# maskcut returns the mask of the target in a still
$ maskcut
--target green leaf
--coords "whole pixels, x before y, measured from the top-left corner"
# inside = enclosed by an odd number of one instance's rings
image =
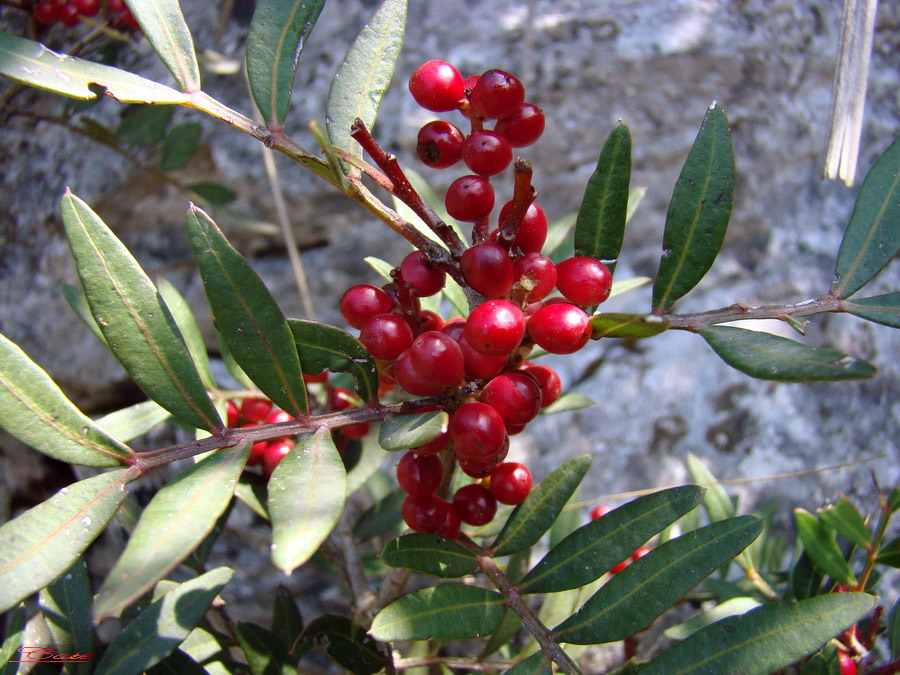
[[[247,76],[254,101],[268,128],[283,128],[289,109],[292,89],[300,55],[306,40],[311,32],[325,3],[325,0],[261,0],[256,6],[246,41]]]
[[[620,121],[613,128],[603,146],[595,170],[587,184],[576,220],[574,242],[576,255],[596,258],[607,262],[610,271],[614,272],[624,236],[629,195],[629,187],[631,172],[631,137],[628,127]]]
[[[86,297],[81,289],[71,285],[65,284],[62,289],[63,295],[67,302],[80,320],[95,336],[104,346],[108,347],[106,340],[91,313]]]
[[[0,652],[0,672],[3,675],[12,675],[18,671],[18,665],[10,665],[10,661],[14,655],[18,656],[17,651],[23,644],[25,637],[25,627],[27,615],[24,604],[20,604],[9,618],[7,624],[6,632]]]
[[[288,660],[287,648],[277,636],[266,628],[250,622],[239,622],[236,627],[238,641],[253,675],[275,675],[281,672]],[[290,672],[295,672],[293,668]]]
[[[143,435],[171,417],[170,413],[153,401],[144,401],[110,413],[96,420],[96,424],[107,432],[113,437],[122,441],[126,442]]]
[[[347,465],[347,495],[351,495],[365,485],[374,474],[378,472],[385,459],[384,451],[378,443],[373,434],[367,434],[363,439],[359,439],[360,450],[353,463]],[[350,453],[345,453],[345,461]]]
[[[25,512],[0,527],[0,612],[4,612],[33,593],[46,586],[66,571],[104,528],[126,496],[124,485],[134,475],[123,469],[103,473],[68,486],[46,501]]]
[[[346,497],[346,474],[343,463],[328,431],[324,430],[302,440],[278,464],[269,481],[268,507],[273,527],[272,562],[288,575],[313,555],[331,531],[340,517]]]
[[[249,453],[249,444],[245,443],[236,447],[215,451],[180,474],[157,493],[145,508],[125,549],[103,583],[97,595],[94,610],[95,616],[100,620],[116,615],[147,592],[203,542],[229,504],[237,482]]]
[[[299,609],[290,590],[284,584],[279,584],[276,591],[274,600],[271,627],[272,631],[289,652],[304,629],[304,623]]]
[[[407,6],[406,0],[385,0],[348,50],[334,77],[326,104],[326,123],[329,135],[333,144],[358,156],[362,156],[361,148],[350,136],[352,126],[358,117],[372,130],[381,101],[391,79],[403,41]]]
[[[325,615],[312,622],[303,633],[308,641],[327,639],[326,653],[338,664],[355,675],[366,675],[380,672],[386,666],[386,657],[382,653],[377,642],[370,637],[362,627],[345,617],[334,615]]]
[[[727,618],[702,629],[686,640],[669,649],[644,667],[642,675],[681,675],[692,673],[769,673],[778,671],[820,648],[824,643],[860,619],[873,608],[875,599],[862,593],[825,594],[796,603],[775,603],[762,606],[743,615]]]
[[[187,103],[190,99],[189,95],[120,69],[69,56],[52,51],[40,43],[0,31],[0,74],[25,85],[35,87],[66,96],[84,100],[94,99],[100,93],[104,93],[121,102],[169,104]]]
[[[24,443],[49,456],[69,463],[98,467],[120,466],[134,454],[131,449],[108,434],[74,406],[47,374],[16,345],[0,334],[0,426]]]
[[[197,182],[186,186],[193,192],[213,206],[223,205],[234,201],[237,197],[236,193],[229,188],[221,184],[214,182]]]
[[[654,315],[611,313],[600,313],[592,316],[590,320],[592,328],[592,339],[599,339],[605,337],[627,338],[631,339],[651,337],[660,334],[668,329],[669,323],[667,319]]]
[[[890,512],[893,513],[899,509],[900,509],[900,488],[894,488],[889,496],[887,506]]]
[[[845,537],[856,545],[865,550],[871,545],[870,534],[864,520],[858,509],[842,494],[834,503],[817,509],[818,517],[824,524]]]
[[[201,210],[192,205],[188,213],[187,224],[191,244],[218,329],[236,361],[263,393],[283,409],[296,416],[308,413],[306,389],[293,335],[284,315],[262,281],[246,260],[235,250],[215,223]]]
[[[890,566],[896,568],[900,568],[900,537],[896,537],[882,548],[876,558],[876,563]]]
[[[380,536],[402,522],[401,507],[406,494],[403,490],[397,489],[380,499],[360,516],[354,526],[353,531],[354,537],[360,541],[366,541],[375,537]]]
[[[706,492],[703,499],[703,505],[708,514],[710,521],[715,522],[733,517],[736,513],[735,506],[718,480],[694,453],[689,453],[686,461],[687,467],[693,481],[705,488]]]
[[[516,507],[491,547],[497,557],[518,552],[535,544],[546,531],[550,528],[570,496],[581,482],[591,463],[590,455],[581,455],[566,462],[533,488],[527,499]]]
[[[624,505],[576,530],[550,551],[525,577],[518,585],[523,593],[553,593],[586,585],[629,557],[631,553],[663,529],[699,504],[704,491],[696,486],[681,486],[647,495]]]
[[[142,145],[153,145],[162,141],[174,114],[174,108],[170,106],[142,105],[133,105],[128,108],[125,115],[115,132],[116,141],[120,143],[126,143]]]
[[[900,291],[862,299],[849,300],[842,302],[842,307],[845,311],[861,318],[895,328],[900,328]]]
[[[794,599],[800,600],[812,597],[817,595],[823,580],[823,575],[814,564],[807,551],[802,551],[790,571],[790,589]]]
[[[578,410],[590,407],[597,404],[595,400],[583,394],[574,393],[565,393],[553,403],[540,411],[540,414],[554,414]]]
[[[540,650],[519,662],[514,666],[506,671],[506,675],[552,675],[552,660]]]
[[[171,128],[165,137],[160,160],[160,168],[164,171],[172,171],[184,168],[188,164],[196,149],[202,133],[202,128],[199,123],[191,121],[179,124]]]
[[[900,252],[900,228],[896,227],[900,219],[900,137],[897,137],[873,165],[860,188],[854,209],[844,235],[839,251],[835,270],[836,280],[832,283],[831,294],[846,299],[865,285]]]
[[[361,343],[349,333],[339,328],[315,321],[295,319],[289,319],[288,323],[296,343],[303,372],[316,375],[326,370],[333,372],[349,372],[356,380],[356,391],[365,402],[377,402],[378,386],[378,372],[373,358]]]
[[[146,671],[147,675],[207,675],[209,671],[202,666],[198,664],[195,660],[180,649],[176,649],[164,659]]]
[[[148,605],[110,644],[97,666],[95,675],[110,673],[121,675],[140,673],[166,657],[183,641],[200,621],[217,595],[234,574],[230,568],[220,567],[179,585]]]
[[[254,383],[237,363],[232,354],[220,331],[216,331],[216,340],[220,356],[228,372],[238,385],[247,389],[252,390],[256,389]]]
[[[433,440],[447,430],[449,417],[445,411],[430,411],[425,413],[403,414],[391,414],[382,422],[379,433],[379,443],[384,450],[389,451],[404,450],[417,447]]]
[[[172,315],[183,337],[203,383],[207,389],[215,389],[217,384],[211,370],[209,358],[200,328],[186,301],[177,288],[164,278],[161,278],[158,283],[159,292]]]
[[[200,72],[190,31],[184,19],[178,0],[154,0],[154,2],[145,2],[141,0],[126,0],[127,5],[138,22],[145,37],[173,76],[181,89],[189,93],[201,90]]]
[[[458,578],[474,572],[478,567],[478,561],[476,556],[455,542],[433,534],[415,533],[402,536],[389,542],[381,552],[380,557],[388,566],[407,568],[442,578]]]
[[[699,328],[698,332],[724,361],[733,367],[753,377],[761,379],[788,382],[815,381],[831,381],[872,377],[876,372],[875,367],[866,362],[829,349],[815,347],[768,333],[727,326],[708,326]]]
[[[110,349],[129,374],[147,395],[184,422],[209,431],[221,430],[223,426],[216,410],[208,396],[183,338],[156,288],[122,243],[85,202],[68,191],[62,201],[63,220],[80,279],[92,313],[106,339]]]
[[[855,585],[855,578],[848,563],[835,540],[834,532],[828,528],[812,514],[799,508],[794,510],[796,525],[805,550],[817,568],[827,575],[849,586]]]
[[[666,629],[664,633],[665,637],[674,640],[683,640],[699,630],[715,622],[728,617],[743,614],[762,605],[759,601],[750,597],[735,597],[727,600],[707,611],[701,613],[686,621]]]
[[[653,287],[652,305],[655,313],[664,313],[699,282],[711,266],[721,247],[731,214],[735,179],[734,154],[726,115],[714,101],[708,110],[683,167],[668,207],[663,243],[664,251]]]
[[[890,612],[887,628],[887,632],[889,640],[891,658],[895,660],[900,658],[900,598],[898,598]]]
[[[572,616],[554,629],[562,641],[578,644],[594,644],[618,641],[641,630],[714,571],[747,547],[761,532],[763,522],[753,516],[741,516],[720,521],[668,541],[632,563],[614,577],[596,593]]]
[[[460,640],[473,639],[489,635],[498,627],[503,617],[505,605],[504,598],[499,593],[478,587],[454,583],[446,583],[405,595],[383,609],[374,617],[370,632],[375,638],[384,641],[430,639],[434,638]]]
[[[71,648],[71,653],[93,654],[93,634],[92,613],[93,595],[84,559],[80,558],[54,582],[40,592],[38,605],[56,645]],[[89,673],[91,669],[88,663],[75,664],[74,672]]]

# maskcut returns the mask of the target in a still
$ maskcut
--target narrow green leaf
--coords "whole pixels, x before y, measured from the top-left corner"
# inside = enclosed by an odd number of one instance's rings
[[[326,653],[338,664],[355,675],[367,675],[380,672],[386,666],[386,658],[380,649],[378,644],[362,627],[346,617],[334,615],[325,615],[312,622],[303,633],[307,641],[327,639]],[[298,651],[302,651],[302,646]]]
[[[845,537],[856,545],[865,550],[871,545],[871,538],[863,517],[854,505],[842,494],[834,503],[817,509],[817,515],[823,523]]]
[[[196,122],[190,121],[173,126],[165,136],[160,161],[160,168],[164,171],[172,171],[181,169],[187,166],[197,147],[202,133],[202,126]]]
[[[759,535],[763,522],[753,516],[740,516],[731,519],[720,521],[668,541],[634,562],[616,575],[596,593],[572,616],[554,629],[562,641],[578,644],[597,644],[621,640],[649,625],[653,620],[718,568],[748,546]]]
[[[62,289],[63,295],[67,302],[80,320],[102,344],[108,348],[106,340],[91,313],[86,297],[81,289],[71,285],[65,284]]]
[[[900,509],[900,488],[894,488],[889,496],[887,506],[890,512],[893,513],[899,509]]]
[[[190,30],[185,22],[178,0],[154,0],[154,2],[145,2],[141,0],[126,0],[127,5],[138,22],[144,35],[183,91],[190,93],[201,90],[199,67]]]
[[[849,297],[865,285],[900,252],[900,228],[896,227],[900,219],[900,137],[897,137],[872,166],[859,190],[856,203],[839,250],[835,271],[836,279],[832,285],[832,294],[842,298]]]
[[[788,382],[815,381],[829,381],[872,377],[876,372],[875,367],[866,362],[829,349],[815,347],[768,333],[727,326],[706,326],[697,331],[724,361],[733,367],[747,374],[760,379]]]
[[[69,463],[98,467],[120,466],[134,454],[131,449],[108,434],[74,406],[47,374],[16,345],[0,334],[0,426],[24,443],[49,456]]]
[[[271,628],[276,637],[281,641],[286,651],[290,650],[304,629],[304,624],[301,613],[290,590],[284,584],[279,584],[274,597]]]
[[[881,548],[876,558],[876,563],[890,566],[896,568],[900,568],[900,537],[896,537]]]
[[[210,671],[198,664],[195,660],[180,649],[176,649],[162,660],[146,671],[146,675],[207,675]]]
[[[690,673],[773,673],[818,650],[827,641],[860,619],[873,608],[876,599],[861,593],[845,593],[819,596],[795,603],[776,603],[764,605],[745,614],[724,619],[702,629],[686,640],[669,649],[645,666],[641,673],[647,675],[684,675]]]
[[[174,115],[174,108],[170,106],[146,105],[133,105],[128,107],[122,120],[115,132],[115,138],[118,143],[124,143],[142,145],[154,145],[163,141],[167,129]]]
[[[235,490],[235,496],[255,513],[265,520],[269,520],[269,516],[265,504],[267,496],[267,482],[261,475],[248,472],[243,472]]]
[[[384,450],[389,451],[404,450],[417,447],[435,439],[447,430],[449,417],[445,411],[429,411],[431,412],[408,414],[391,414],[382,422],[379,433],[379,443]]]
[[[229,188],[219,183],[213,182],[197,182],[186,186],[197,195],[210,204],[214,206],[223,205],[234,201],[237,197],[236,193]]]
[[[10,663],[11,659],[18,658],[18,649],[23,646],[27,614],[24,604],[20,604],[9,618],[6,632],[0,652],[0,672],[3,675],[12,675],[18,671],[18,664],[14,665]]]
[[[827,527],[812,514],[799,508],[794,510],[795,517],[798,533],[806,551],[817,568],[827,575],[849,586],[855,585],[855,578],[848,563],[836,542],[834,532]]]
[[[590,455],[581,455],[566,462],[533,488],[527,499],[516,507],[491,547],[497,557],[518,552],[535,544],[546,531],[550,528],[570,496],[580,483],[590,466],[591,460]]]
[[[295,319],[289,319],[288,323],[296,343],[303,372],[315,375],[327,370],[334,372],[349,372],[356,380],[356,391],[365,402],[373,402],[377,401],[378,385],[378,372],[373,358],[359,341],[349,333],[339,328],[315,321]]]
[[[353,528],[354,537],[360,541],[365,541],[384,534],[402,522],[401,507],[406,494],[402,490],[397,489],[377,501],[359,517]]]
[[[237,635],[238,641],[253,675],[274,675],[280,672],[288,660],[287,649],[282,642],[275,634],[262,626],[248,622],[239,622],[237,626]]]
[[[626,504],[576,530],[550,551],[525,577],[519,585],[523,593],[552,593],[586,585],[629,557],[631,553],[664,528],[698,505],[704,492],[700,487],[689,485],[657,492],[640,498]]]
[[[234,573],[229,568],[219,567],[185,583],[180,584],[145,608],[110,644],[97,666],[95,675],[139,673],[165,658],[183,641],[200,621],[215,598]]]
[[[223,426],[216,410],[208,396],[183,338],[156,288],[122,243],[85,202],[68,191],[62,201],[63,220],[80,279],[92,313],[106,339],[110,349],[129,374],[147,395],[180,419],[193,426],[211,431],[220,430]]]
[[[71,653],[93,654],[93,634],[92,613],[93,595],[84,559],[80,558],[54,582],[40,592],[39,599],[40,610],[56,645],[71,648]],[[91,669],[88,663],[76,664],[75,672],[89,673]]]
[[[540,650],[519,662],[514,666],[506,671],[506,675],[552,675],[552,660]]]
[[[273,527],[272,562],[287,575],[311,557],[332,530],[341,514],[346,497],[346,470],[329,432],[325,430],[303,439],[277,466],[269,481],[268,507]]]
[[[171,417],[170,413],[153,401],[144,401],[110,413],[96,420],[96,424],[103,429],[113,437],[121,441],[126,442],[143,435]]]
[[[653,281],[648,277],[639,276],[626,279],[614,280],[609,297],[612,298],[641,287]]]
[[[656,313],[663,313],[699,282],[711,266],[721,247],[731,214],[735,179],[734,154],[726,115],[715,102],[709,108],[683,167],[668,207],[663,243],[664,251],[653,287],[652,305]]]
[[[900,658],[900,598],[898,598],[890,612],[887,627],[887,632],[889,641],[891,658],[895,660]]]
[[[630,338],[631,339],[651,337],[659,334],[667,330],[669,323],[667,319],[654,315],[611,313],[600,313],[591,316],[592,339],[599,339],[605,337]]]
[[[246,42],[247,75],[254,101],[268,127],[283,128],[288,113],[294,80],[299,58],[306,40],[313,28],[326,0],[263,0],[256,5]]]
[[[308,405],[299,357],[291,330],[279,307],[260,278],[245,259],[235,250],[215,223],[201,210],[192,205],[187,217],[189,238],[218,328],[236,361],[263,393],[283,409],[296,416],[308,413]]]
[[[861,318],[895,328],[900,328],[900,291],[867,298],[844,301],[842,305],[844,310]]]
[[[0,527],[0,613],[5,611],[33,593],[43,588],[66,571],[104,528],[126,496],[124,486],[133,476],[127,469],[108,472],[83,480],[64,488],[51,498],[27,511]]]
[[[380,557],[388,566],[407,568],[442,578],[458,578],[474,572],[478,566],[478,561],[476,556],[455,542],[436,535],[420,533],[414,533],[402,536],[389,542],[381,552]]]
[[[802,551],[790,571],[790,589],[792,593],[792,597],[797,600],[802,600],[817,595],[823,581],[824,577],[820,570],[815,566],[807,551]]]
[[[232,448],[222,449],[210,454],[180,474],[157,493],[145,508],[125,549],[103,583],[97,595],[94,610],[95,616],[100,620],[116,615],[147,592],[192,552],[207,537],[230,502],[237,482],[249,453],[249,443]]]
[[[684,640],[699,630],[715,622],[731,616],[743,614],[762,605],[759,601],[750,597],[735,597],[727,600],[707,611],[699,614],[684,622],[668,628],[664,631],[665,637],[674,640]]]
[[[351,127],[357,118],[361,119],[369,129],[373,127],[381,101],[391,79],[403,41],[407,6],[406,0],[385,0],[381,5],[350,47],[336,73],[330,89],[326,106],[326,125],[333,144],[358,156],[362,155],[361,149],[350,136]]]
[[[578,410],[590,407],[596,405],[596,401],[585,394],[574,393],[565,393],[553,403],[540,411],[540,414],[554,414]]]
[[[393,269],[393,265],[383,260],[373,256],[368,256],[363,260],[387,282],[392,282],[391,271]]]
[[[117,68],[54,52],[40,43],[0,31],[0,74],[25,85],[35,87],[66,96],[84,100],[94,99],[100,93],[104,93],[122,102],[170,104],[187,103],[190,99],[189,95]]]
[[[252,390],[256,389],[254,383],[237,363],[232,354],[230,349],[219,331],[216,331],[216,340],[220,356],[228,372],[238,385],[247,389]]]
[[[217,384],[211,370],[209,358],[200,328],[184,297],[167,279],[161,278],[158,283],[159,292],[172,315],[185,341],[203,383],[207,389],[215,389]]]
[[[693,453],[689,453],[686,462],[688,470],[694,482],[707,489],[703,499],[703,505],[712,523],[732,517],[736,514],[734,505],[719,481]]]
[[[478,587],[454,583],[446,583],[405,595],[381,610],[374,618],[369,634],[382,641],[430,639],[434,638],[464,640],[487,636],[497,629],[503,617],[505,605],[504,598],[499,593]]]
[[[631,137],[628,127],[620,120],[613,128],[603,146],[595,170],[587,184],[575,224],[574,242],[576,255],[593,257],[605,261],[610,270],[614,272],[624,235],[629,197],[629,187],[631,172]]]

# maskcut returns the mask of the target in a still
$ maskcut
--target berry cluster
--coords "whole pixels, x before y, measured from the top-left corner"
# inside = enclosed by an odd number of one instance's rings
[[[523,464],[505,461],[511,435],[521,432],[536,415],[561,395],[561,381],[553,369],[524,360],[535,345],[555,354],[575,353],[589,341],[592,330],[586,309],[605,301],[611,292],[611,271],[599,259],[577,256],[556,264],[541,251],[547,236],[547,217],[534,199],[529,166],[524,183],[518,161],[514,197],[500,209],[498,228],[490,233],[488,223],[495,199],[489,178],[504,171],[512,161],[512,148],[533,144],[545,128],[541,109],[525,101],[525,89],[516,77],[498,69],[465,80],[453,66],[441,61],[429,61],[416,70],[408,84],[418,104],[433,112],[460,111],[472,124],[468,137],[450,123],[440,120],[427,123],[419,133],[417,154],[431,168],[448,168],[461,160],[473,173],[453,181],[444,201],[451,216],[473,224],[473,245],[452,256],[451,262],[433,260],[420,250],[410,252],[392,272],[392,282],[382,287],[360,283],[346,290],[340,301],[340,313],[378,363],[383,392],[398,387],[412,396],[438,397],[438,407],[451,413],[448,427],[438,438],[405,454],[397,467],[398,483],[408,493],[402,514],[410,529],[455,537],[462,523],[478,526],[490,522],[500,504],[520,504],[531,490],[532,476]],[[467,319],[444,320],[433,312],[422,309],[419,299],[436,295],[443,289],[448,271],[469,290],[474,306]],[[447,481],[444,450],[474,482],[459,489],[449,500],[439,496]],[[496,120],[493,131],[484,128],[487,120]],[[548,298],[555,288],[562,297]]]
[[[101,0],[40,0],[33,5],[32,13],[36,21],[45,25],[50,25],[59,22],[68,27],[72,27],[78,24],[82,17],[96,17],[103,8]],[[106,0],[106,15],[111,26],[139,30],[139,25],[123,0]]]

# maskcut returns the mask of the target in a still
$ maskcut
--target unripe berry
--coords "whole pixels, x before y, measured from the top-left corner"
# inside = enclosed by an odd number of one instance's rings
[[[497,507],[497,502],[494,496],[482,485],[474,483],[459,488],[453,496],[453,504],[463,522],[475,526],[485,525],[491,521],[496,513]]]
[[[415,100],[421,107],[434,112],[447,112],[456,109],[459,101],[465,97],[464,81],[457,69],[448,63],[437,60],[431,60],[421,65],[411,76],[409,82],[409,90]]]
[[[520,249],[523,253],[540,252],[546,240],[548,229],[548,225],[546,215],[542,208],[534,201],[528,208],[514,240],[513,247]],[[512,201],[508,201],[501,209],[499,216],[499,226],[501,230],[504,226],[506,218],[512,205]]]
[[[565,297],[576,305],[585,306],[597,305],[603,302],[609,297],[612,284],[612,276],[608,268],[603,263],[596,259],[583,256],[577,256],[562,261],[556,265],[557,273],[557,288]]]
[[[512,150],[507,140],[502,136],[492,131],[482,130],[473,133],[466,138],[462,145],[461,152],[462,158],[467,167],[474,173],[484,176],[492,176],[503,172],[510,164],[512,160]]]
[[[405,256],[400,266],[400,270],[403,280],[416,290],[419,297],[427,297],[437,294],[444,286],[446,278],[446,273],[431,263],[425,254],[419,251],[413,251]]]
[[[509,505],[517,505],[526,499],[533,485],[533,479],[531,473],[525,465],[515,462],[504,462],[495,467],[491,472],[490,491],[498,502]]]
[[[467,175],[456,179],[449,187],[445,196],[445,206],[450,216],[457,220],[464,222],[476,222],[490,215],[494,205],[495,197],[493,188],[488,180],[480,176],[474,175]]]
[[[503,420],[494,408],[484,403],[471,401],[463,404],[450,418],[449,430],[458,459],[479,462],[490,462],[503,450],[507,437]]]
[[[360,284],[349,287],[343,294],[339,303],[339,311],[349,326],[360,330],[367,320],[375,315],[390,312],[394,306],[394,300],[382,289],[372,285],[364,284]]]
[[[524,315],[518,306],[506,300],[488,300],[474,309],[467,320],[464,335],[465,339],[473,348],[482,353],[493,356],[505,356],[510,354],[520,343],[524,335],[525,325]]]
[[[461,159],[464,136],[458,128],[448,122],[441,120],[436,120],[423,125],[418,134],[416,151],[418,157],[423,164],[434,169],[443,169],[451,166]]]
[[[525,90],[518,78],[503,70],[493,69],[485,72],[473,87],[470,97],[472,107],[479,116],[488,119],[502,118],[512,113],[525,101]]]
[[[541,391],[535,380],[525,373],[517,371],[500,374],[490,381],[484,388],[480,396],[481,402],[488,404],[496,410],[507,425],[525,425],[537,416],[541,408]]]
[[[395,314],[383,313],[374,316],[367,320],[362,329],[359,339],[374,358],[389,361],[397,359],[410,345],[413,339],[412,330],[403,318]]]
[[[545,305],[528,318],[528,333],[535,343],[550,353],[559,354],[566,354],[573,353],[583,348],[590,338],[592,331],[590,320],[586,313],[577,306],[566,303],[556,303]]]
[[[522,283],[524,279],[531,287],[526,296],[526,301],[533,303],[543,299],[553,290],[556,284],[557,276],[556,267],[550,258],[538,252],[530,252],[516,259],[514,266],[514,277],[516,282]]]
[[[493,130],[504,136],[512,147],[523,147],[531,145],[539,139],[543,132],[545,125],[545,119],[541,109],[530,103],[524,103],[514,111],[498,121]]]
[[[403,455],[397,466],[396,474],[399,486],[407,493],[413,495],[427,495],[435,492],[440,485],[443,474],[442,462],[437,456],[420,456],[413,451],[409,451]]]
[[[492,299],[502,298],[508,294],[514,281],[514,267],[507,251],[498,244],[487,241],[468,248],[461,257],[460,266],[463,275],[468,285],[486,297]]]

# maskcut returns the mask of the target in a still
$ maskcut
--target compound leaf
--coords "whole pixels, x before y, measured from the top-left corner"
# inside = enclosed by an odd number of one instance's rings
[[[650,337],[657,335],[667,330],[669,325],[668,320],[657,315],[626,314],[620,313],[600,313],[592,316],[590,320],[592,328],[592,339],[599,339],[605,337],[612,337],[634,339]]]
[[[663,313],[699,282],[711,266],[721,247],[731,214],[735,179],[734,154],[726,115],[714,101],[707,112],[678,179],[668,208],[663,241],[664,251],[653,287],[652,305],[656,313]]]
[[[448,427],[449,415],[444,411],[428,411],[430,412],[407,414],[391,414],[382,422],[379,432],[379,443],[384,450],[391,451],[404,450],[417,447],[436,439],[440,434],[445,433]]]
[[[900,328],[900,291],[867,298],[844,301],[841,305],[845,311],[861,318],[895,328]]]
[[[140,0],[126,0],[127,5],[139,24],[144,35],[183,91],[190,93],[201,90],[200,71],[190,30],[185,22],[178,0],[155,0],[151,3]]]
[[[478,566],[477,556],[454,542],[434,534],[414,533],[402,536],[389,542],[382,551],[380,557],[388,566],[407,568],[442,578],[458,578],[474,572]]]

